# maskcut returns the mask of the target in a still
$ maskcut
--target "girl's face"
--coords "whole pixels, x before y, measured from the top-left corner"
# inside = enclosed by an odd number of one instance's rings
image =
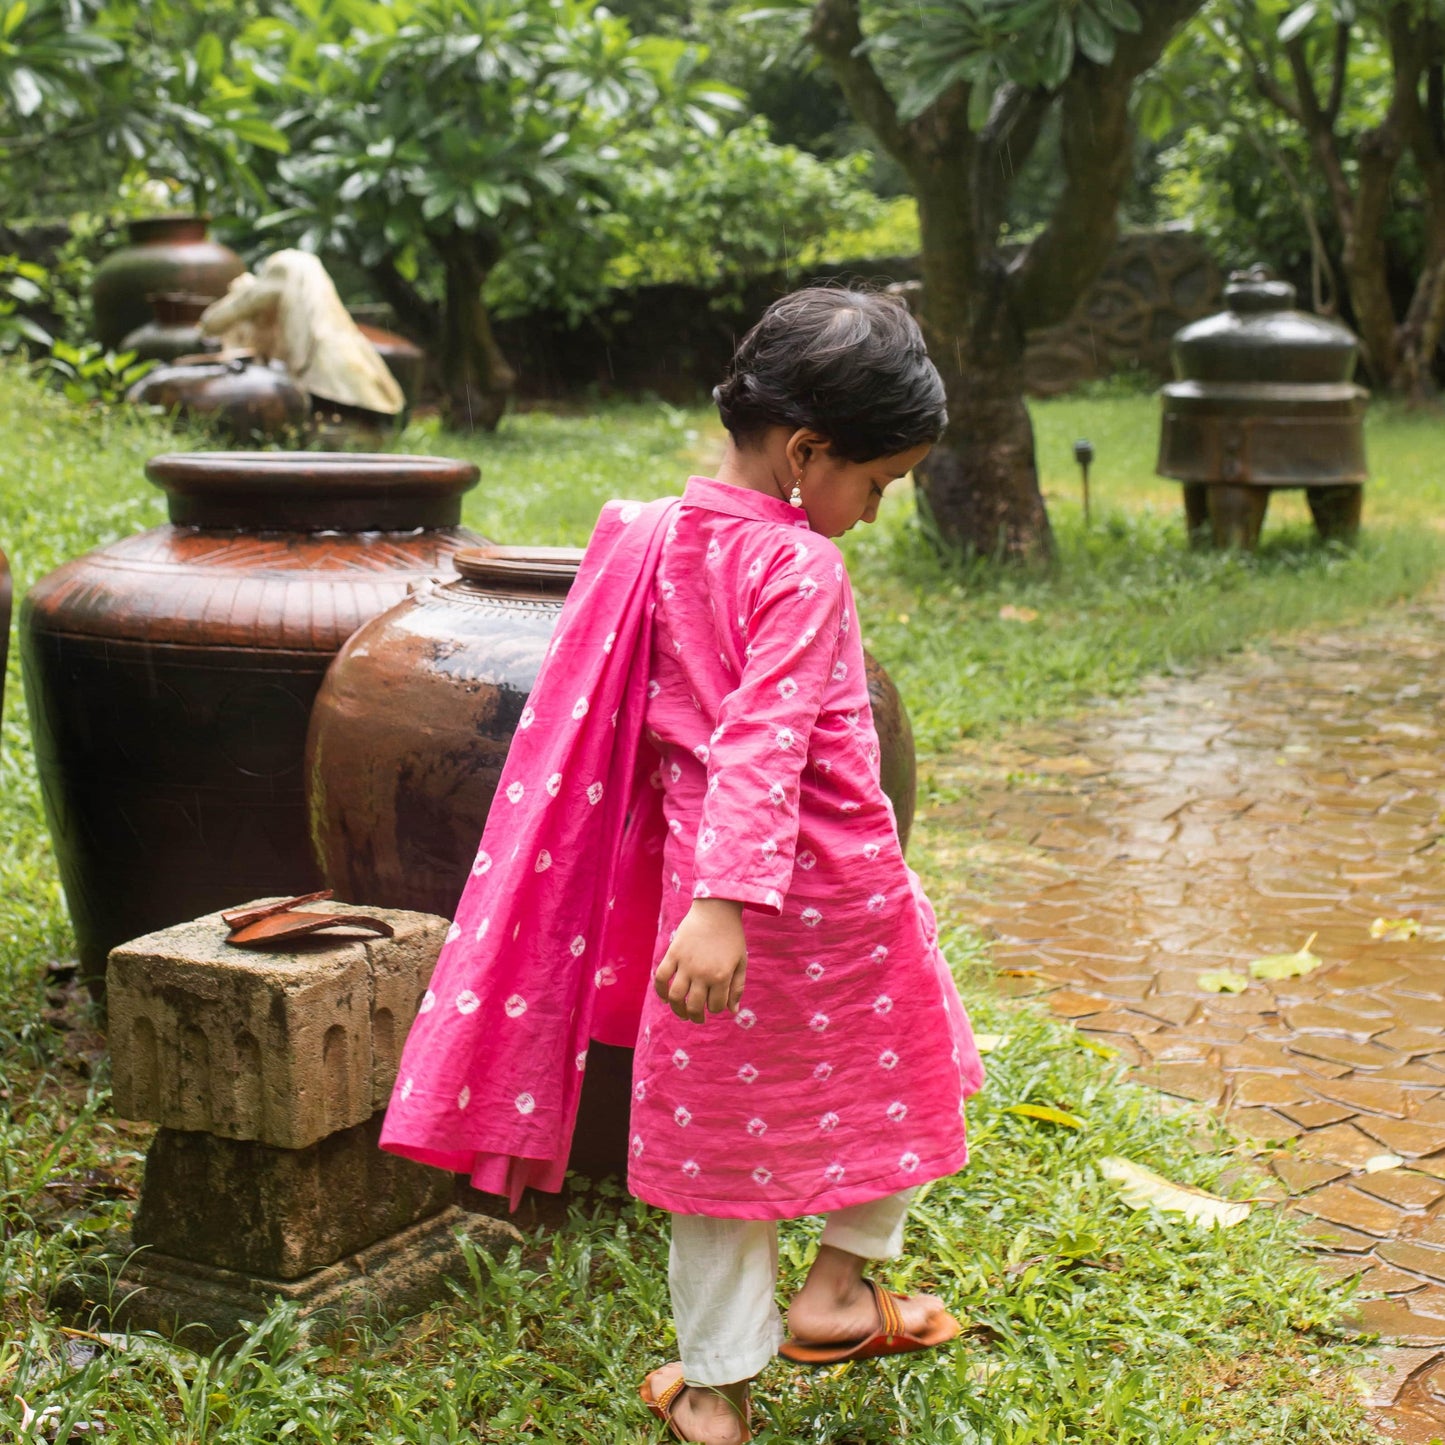
[[[791,437],[788,450],[794,463],[794,477],[800,473],[804,505],[812,530],[831,538],[840,536],[858,523],[873,523],[887,486],[908,473],[927,456],[932,446],[923,444],[899,453],[863,462],[843,461],[810,433],[800,432]]]

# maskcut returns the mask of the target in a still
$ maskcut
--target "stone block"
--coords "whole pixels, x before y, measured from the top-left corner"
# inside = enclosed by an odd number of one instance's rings
[[[382,918],[395,929],[393,938],[326,938],[297,942],[289,953],[261,953],[229,946],[219,912],[136,939],[111,951],[107,977],[114,1110],[123,1117],[148,1119],[170,1130],[205,1133],[287,1149],[304,1149],[326,1136],[365,1122],[388,1098],[400,1050],[450,924],[435,915],[327,902],[326,911],[363,913]]]
[[[290,1281],[331,1264],[450,1206],[455,1191],[451,1174],[380,1151],[378,1141],[383,1113],[373,1118],[299,1150],[282,1149],[252,1141],[238,1141],[198,1132],[158,1131],[147,1154],[144,1179],[133,1227],[134,1242],[197,1263]]]
[[[522,1238],[516,1229],[503,1221],[465,1214],[454,1206],[378,1243],[295,1280],[282,1280],[193,1262],[150,1249],[131,1255],[114,1284],[100,1278],[89,1281],[88,1295],[71,1301],[71,1313],[89,1322],[97,1306],[120,1329],[158,1331],[193,1349],[206,1351],[239,1333],[243,1324],[260,1320],[276,1300],[295,1302],[303,1319],[333,1322],[374,1313],[390,1321],[419,1311],[447,1294],[447,1280],[467,1278],[465,1262],[456,1237],[458,1230],[483,1250],[502,1255]]]

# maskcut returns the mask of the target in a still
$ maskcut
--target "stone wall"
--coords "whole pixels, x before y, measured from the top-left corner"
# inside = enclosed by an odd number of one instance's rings
[[[883,284],[918,280],[917,258],[884,258],[877,261],[757,278],[735,293],[682,285],[649,286],[617,294],[609,304],[573,328],[558,314],[541,311],[497,324],[498,342],[519,373],[519,395],[533,399],[556,399],[588,393],[629,396],[650,392],[678,404],[705,396],[720,377],[738,338],[774,297],[810,281],[837,280]],[[1223,284],[1218,266],[1198,239],[1186,231],[1168,230],[1122,235],[1106,268],[1064,324],[1029,335],[1026,373],[1034,395],[1049,396],[1124,368],[1139,367],[1162,379],[1169,374],[1168,342],[1181,325],[1220,309]]]

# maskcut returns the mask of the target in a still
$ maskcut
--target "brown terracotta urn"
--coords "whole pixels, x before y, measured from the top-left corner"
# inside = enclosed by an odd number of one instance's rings
[[[303,441],[312,424],[312,407],[307,395],[280,364],[268,364],[246,357],[215,358],[191,357],[154,369],[128,390],[127,401],[171,416],[179,422],[202,421],[235,445]]]
[[[325,883],[346,901],[453,915],[467,878],[518,718],[526,703],[581,556],[574,548],[491,548],[456,554],[457,580],[418,588],[401,603],[362,627],[339,652],[315,701],[308,738],[306,770],[313,844]],[[623,1172],[631,1079],[631,1051],[593,1043],[570,1167],[592,1176]],[[898,694],[881,666],[868,657],[869,688],[882,748],[882,768],[905,842],[915,803],[912,732]]]
[[[170,523],[107,545],[59,567],[32,588],[21,609],[20,647],[42,790],[87,983],[101,991],[108,949],[120,942],[253,896],[300,893],[321,885],[309,845],[303,778],[304,744],[312,701],[335,652],[360,625],[401,601],[414,583],[452,572],[452,555],[483,540],[460,526],[461,496],[477,482],[471,463],[419,456],[307,453],[196,453],[155,457],[147,475],[167,493]]]
[[[195,215],[168,215],[133,220],[128,225],[129,243],[108,255],[95,270],[91,290],[96,339],[108,350],[118,349],[126,336],[150,320],[152,295],[175,292],[217,298],[225,294],[231,281],[245,270],[244,262],[233,250],[209,238],[209,218]]]

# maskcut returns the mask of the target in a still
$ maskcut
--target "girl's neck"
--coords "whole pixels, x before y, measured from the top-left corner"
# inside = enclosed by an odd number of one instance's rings
[[[729,438],[721,461],[713,477],[717,482],[750,490],[788,500],[793,479],[789,472],[786,455],[782,448],[768,445],[755,449],[742,450]]]

